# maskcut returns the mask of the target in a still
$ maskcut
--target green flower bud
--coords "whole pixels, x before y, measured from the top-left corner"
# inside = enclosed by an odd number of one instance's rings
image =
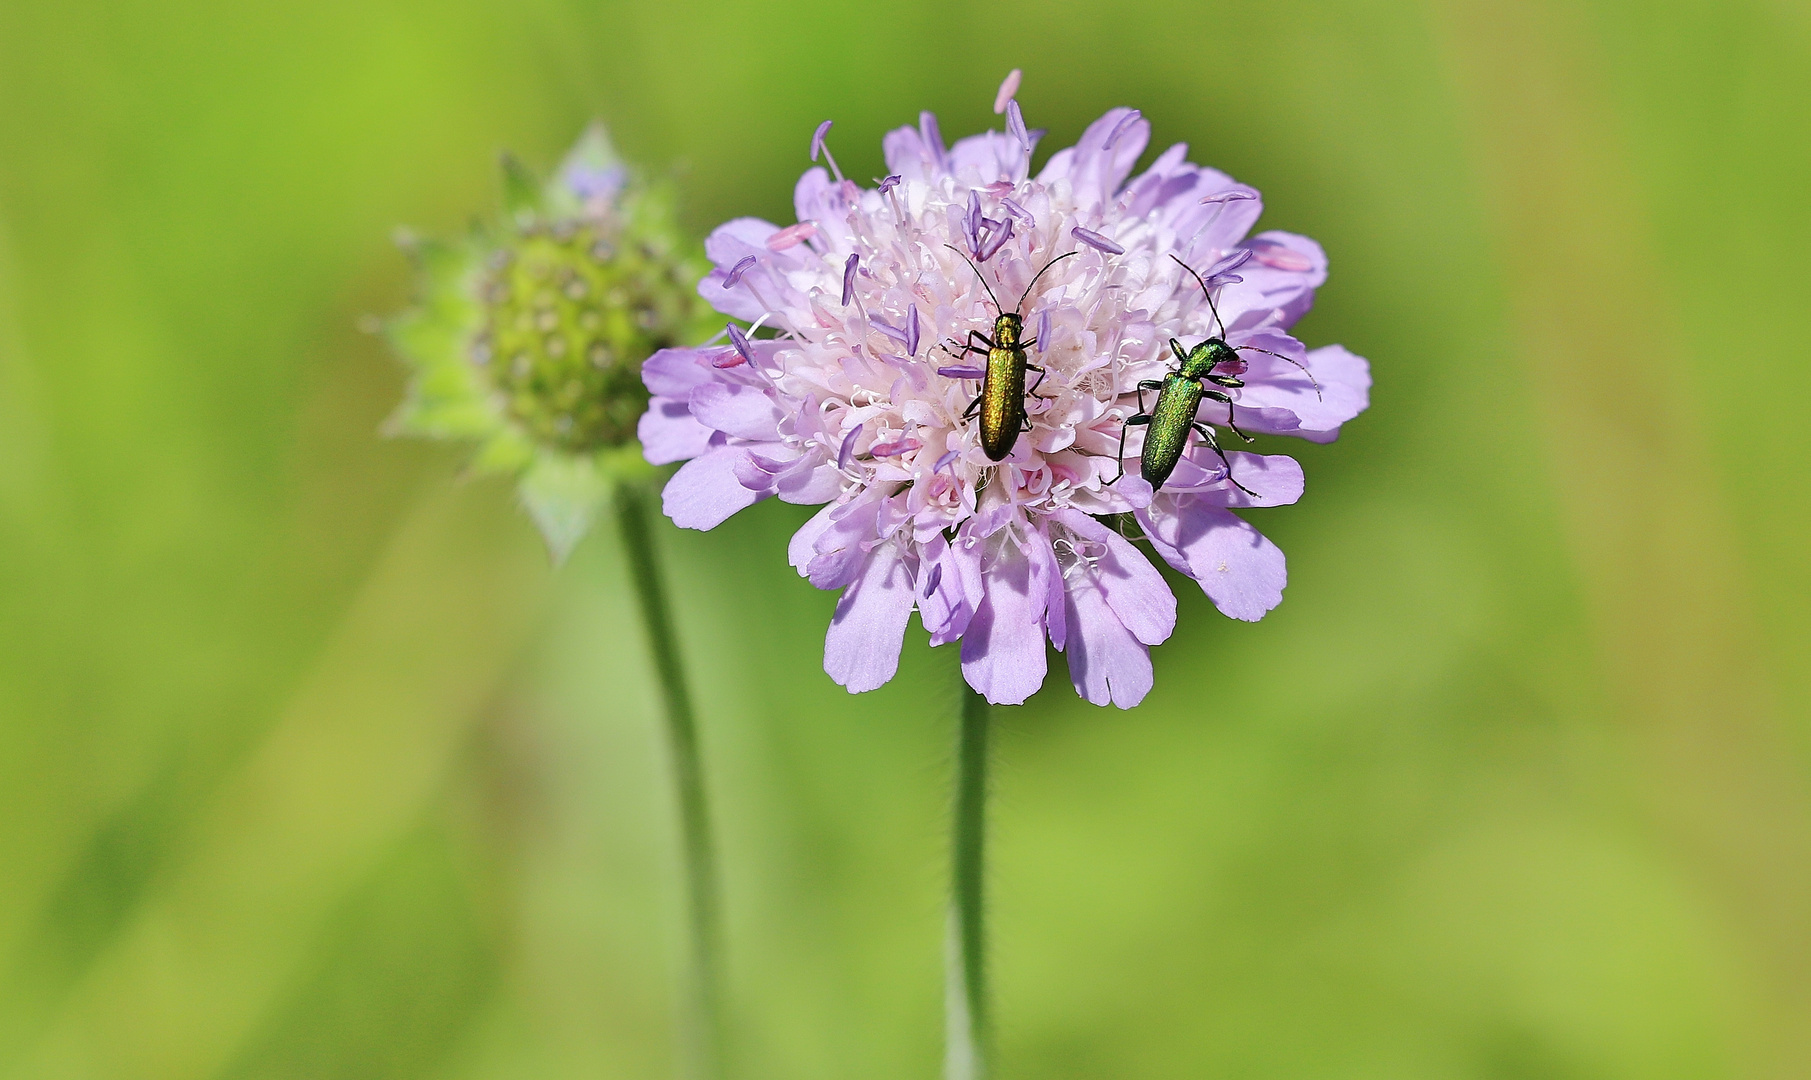
[[[404,241],[418,268],[418,304],[387,324],[388,337],[412,370],[408,396],[389,426],[393,432],[477,442],[476,469],[517,475],[521,497],[559,561],[577,544],[615,484],[649,475],[634,434],[649,397],[640,379],[641,364],[653,351],[709,337],[712,321],[695,288],[706,266],[677,228],[668,191],[635,180],[617,157],[602,126],[593,124],[550,181],[543,183],[512,157],[503,159],[505,220],[496,231],[476,230],[461,242]]]

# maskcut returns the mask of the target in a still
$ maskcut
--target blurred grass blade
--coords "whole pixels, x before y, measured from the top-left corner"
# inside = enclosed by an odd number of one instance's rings
[[[310,676],[275,727],[195,828],[193,846],[84,980],[42,1044],[11,1074],[16,1077],[163,1080],[211,1076],[227,1063],[289,981],[299,974],[320,925],[337,903],[414,824],[524,634],[543,594],[544,560],[527,544],[506,542],[490,503],[445,490],[437,480],[394,538]]]

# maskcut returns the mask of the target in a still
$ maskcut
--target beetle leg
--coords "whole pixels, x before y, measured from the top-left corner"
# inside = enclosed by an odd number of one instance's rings
[[[1027,369],[1038,372],[1038,378],[1028,390],[1027,393],[1034,395],[1041,384],[1047,376],[1047,369],[1035,365],[1027,364]]]
[[[978,394],[970,403],[961,418],[965,420],[973,418],[977,412],[981,404],[983,396]]]
[[[1109,483],[1109,487],[1124,476],[1124,467],[1126,430],[1129,426],[1140,425],[1149,425],[1151,418],[1141,411],[1141,412],[1125,419],[1122,424],[1122,429],[1117,456],[1120,471]]]
[[[1142,395],[1145,390],[1162,390],[1162,381],[1152,380],[1145,380],[1138,383],[1136,387],[1139,400],[1139,411],[1141,415],[1147,412]]]
[[[1256,441],[1237,426],[1234,414],[1234,405],[1232,399],[1226,394],[1210,390],[1204,392],[1204,397],[1228,405],[1228,419],[1226,425],[1247,444]]]
[[[1233,477],[1230,462],[1225,453],[1219,445],[1213,431],[1205,425],[1200,423],[1194,423],[1193,427],[1202,437],[1204,441],[1216,454],[1222,462],[1225,472],[1226,479],[1248,495],[1254,498],[1258,498],[1257,493],[1241,484]]]

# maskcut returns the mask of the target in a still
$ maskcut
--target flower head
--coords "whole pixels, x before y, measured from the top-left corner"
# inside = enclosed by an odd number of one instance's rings
[[[580,540],[615,479],[649,472],[634,441],[636,425],[649,400],[639,376],[641,362],[662,348],[709,334],[705,310],[693,287],[705,267],[685,253],[665,191],[632,181],[601,125],[591,126],[550,181],[543,184],[512,158],[504,158],[505,219],[499,227],[452,241],[404,239],[418,267],[418,305],[387,323],[388,337],[412,369],[408,396],[390,423],[392,431],[477,441],[476,468],[518,475],[520,496],[559,560]]]
[[[851,692],[877,688],[893,676],[909,615],[916,609],[934,645],[959,640],[966,680],[993,703],[1022,703],[1046,676],[1045,640],[1066,653],[1075,689],[1095,704],[1136,705],[1153,684],[1148,649],[1172,632],[1177,605],[1163,578],[1127,533],[1134,520],[1156,553],[1198,582],[1226,615],[1254,621],[1281,601],[1283,554],[1231,510],[1291,503],[1302,493],[1302,470],[1290,457],[1220,452],[1195,439],[1160,493],[1139,476],[1138,384],[1169,371],[1172,338],[1188,347],[1214,336],[1242,352],[1231,405],[1208,401],[1198,415],[1204,425],[1327,441],[1367,404],[1368,365],[1338,346],[1309,351],[1287,333],[1325,277],[1325,256],[1312,240],[1279,231],[1248,235],[1262,207],[1254,190],[1185,160],[1186,146],[1174,146],[1127,184],[1150,130],[1138,111],[1115,108],[1033,175],[1030,157],[1041,133],[1027,129],[1010,85],[1001,88],[1007,127],[945,145],[931,113],[884,138],[889,175],[870,189],[843,178],[818,131],[829,168],[808,169],[794,191],[798,222],[784,227],[746,217],[719,226],[705,246],[715,267],[698,289],[719,312],[775,332],[767,338],[734,329],[727,345],[659,352],[642,369],[653,399],[639,431],[651,463],[686,462],[665,488],[665,509],[678,525],[706,530],[767,495],[824,507],[791,541],[790,562],[817,587],[843,590],[826,639],[825,670]],[[991,337],[1000,314],[1022,315],[1030,375],[1024,428],[1000,461],[988,455],[971,404],[980,390],[981,361],[964,350],[972,331]]]

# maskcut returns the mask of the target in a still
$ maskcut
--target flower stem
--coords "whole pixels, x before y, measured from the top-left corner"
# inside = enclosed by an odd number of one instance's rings
[[[961,690],[952,839],[952,889],[946,951],[946,1080],[985,1080],[989,1055],[984,897],[985,802],[986,798],[990,707],[984,699],[965,684]]]
[[[687,1008],[681,1023],[686,1075],[696,1080],[715,1080],[722,1075],[722,1046],[718,893],[713,848],[705,795],[698,734],[663,582],[655,556],[649,524],[651,491],[644,485],[628,481],[618,485],[615,502],[623,545],[664,701],[667,732],[677,792],[689,906],[691,950]]]

